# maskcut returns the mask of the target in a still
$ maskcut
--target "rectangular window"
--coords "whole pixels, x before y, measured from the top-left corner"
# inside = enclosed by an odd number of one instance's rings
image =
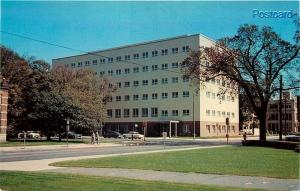
[[[130,72],[130,68],[126,68],[125,70],[125,74],[129,74]]]
[[[152,71],[154,71],[158,70],[158,65],[152,65]]]
[[[178,77],[172,77],[172,83],[178,83]]]
[[[178,48],[176,47],[177,48],[172,48],[172,53],[174,54],[178,53]]]
[[[148,84],[148,80],[143,80],[143,86],[147,86]]]
[[[142,108],[142,117],[148,117],[148,108]]]
[[[130,82],[124,82],[124,87],[130,87]]]
[[[129,101],[130,100],[130,96],[129,95],[125,95],[124,97],[124,101]]]
[[[182,77],[183,82],[189,82],[189,78],[184,76],[185,77]]]
[[[112,63],[113,62],[113,58],[111,57],[109,58],[108,59],[108,63]]]
[[[172,92],[172,98],[178,98],[178,92]]]
[[[100,63],[103,64],[105,63],[105,59],[103,58],[104,59],[100,59]]]
[[[78,62],[78,67],[82,67],[82,62]]]
[[[133,100],[137,101],[139,99],[139,95],[133,95]]]
[[[115,112],[115,118],[121,118],[121,109],[116,109]]]
[[[135,87],[139,86],[139,81],[134,81],[134,85]]]
[[[168,53],[168,49],[165,49],[161,50],[161,55],[167,55]]]
[[[143,100],[148,100],[148,94],[143,94],[142,97]]]
[[[158,56],[158,51],[156,50],[154,51],[152,51],[152,57],[154,57]]]
[[[168,82],[168,78],[162,78],[162,84],[167,84]]]
[[[227,101],[230,101],[231,100],[229,95],[228,97],[227,95]]]
[[[101,77],[104,76],[105,72],[103,71],[102,70],[99,74]]]
[[[162,64],[162,70],[164,70],[168,69],[168,64]]]
[[[75,63],[71,63],[71,67],[74,68],[75,67]]]
[[[158,115],[158,109],[156,108],[151,108],[151,117],[157,117]]]
[[[215,84],[215,78],[212,78],[211,81],[212,84]]]
[[[118,88],[121,88],[122,85],[121,84],[123,83],[119,82],[117,84]]]
[[[149,67],[147,66],[143,66],[143,72],[147,72],[149,69]]]
[[[129,118],[130,116],[130,110],[128,109],[124,109],[124,113],[123,111],[124,118]]]
[[[133,55],[133,59],[139,59],[139,54],[137,53]]]
[[[227,112],[227,117],[230,117],[230,112]]]
[[[189,110],[183,110],[183,116],[189,116]]]
[[[172,64],[172,68],[178,68],[178,62],[173,62]]]
[[[183,46],[182,49],[183,52],[189,52],[189,46]]]
[[[97,65],[97,60],[94,60],[92,61],[93,65]]]
[[[157,85],[158,84],[158,80],[156,79],[152,79],[152,85]]]
[[[219,84],[220,86],[220,79],[218,79],[216,81],[218,86]]]
[[[172,110],[172,116],[178,116],[178,110]]]
[[[206,110],[206,115],[209,116],[210,116],[210,110]]]
[[[89,66],[90,64],[90,62],[89,61],[85,61],[85,66]]]
[[[117,56],[116,59],[117,62],[121,61],[121,56]]]
[[[158,98],[158,94],[156,93],[152,93],[152,99],[157,99]]]
[[[214,110],[212,110],[212,116],[215,116],[216,115],[216,111]]]
[[[109,76],[112,76],[113,74],[113,70],[109,70],[108,73]]]
[[[116,96],[116,101],[121,101],[121,96]]]
[[[107,111],[107,115],[110,119],[113,115],[112,112],[112,109],[108,109]]]
[[[132,117],[139,117],[139,109],[137,108],[133,108],[132,111]]]
[[[226,114],[223,110],[222,115],[222,117],[225,117],[225,113]]]
[[[134,73],[138,73],[139,71],[139,67],[134,67],[133,70]]]
[[[162,99],[167,99],[168,97],[168,93],[164,92],[163,94],[162,92]]]
[[[233,119],[235,117],[235,113],[232,112],[231,115]]]
[[[221,116],[221,112],[219,111],[217,111],[217,116],[220,117]]]
[[[148,52],[143,52],[142,54],[143,58],[148,58]]]
[[[125,60],[127,60],[125,61],[130,60],[130,55],[125,55]]]
[[[235,98],[233,96],[232,98],[231,96],[231,100],[233,103]]]
[[[207,91],[206,93],[206,97],[209,98],[210,98],[210,92]]]
[[[116,75],[121,75],[121,69],[117,69],[116,71]]]
[[[163,117],[167,117],[168,115],[168,110],[162,110],[161,113],[162,118]]]
[[[185,97],[189,97],[189,91],[183,91],[183,92],[182,96]]]

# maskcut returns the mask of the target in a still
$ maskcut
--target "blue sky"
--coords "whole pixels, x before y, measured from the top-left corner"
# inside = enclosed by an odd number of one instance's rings
[[[213,39],[218,39],[226,36],[230,36],[234,35],[240,25],[246,23],[272,26],[277,33],[284,39],[291,41],[295,29],[293,23],[293,19],[287,18],[253,18],[253,9],[257,9],[263,11],[298,11],[299,7],[299,2],[295,1],[291,2],[265,1],[267,2],[240,2],[236,1],[230,2],[123,2],[45,2],[38,1],[30,2],[16,1],[18,2],[2,1],[1,10],[1,30],[15,33],[85,51],[93,51],[123,45],[169,37],[187,34],[192,34],[201,33]],[[63,49],[1,33],[1,43],[22,55],[29,56],[34,56],[39,59],[43,59],[51,63],[51,59],[61,57],[79,54],[79,52]]]

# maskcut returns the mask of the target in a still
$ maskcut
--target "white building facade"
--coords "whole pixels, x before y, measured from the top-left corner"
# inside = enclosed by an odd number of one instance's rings
[[[194,132],[198,136],[204,137],[213,136],[225,136],[228,131],[228,135],[238,135],[239,131],[239,112],[238,97],[234,97],[230,95],[226,95],[219,99],[217,95],[219,88],[224,83],[218,79],[210,80],[196,95],[195,91],[196,87],[187,78],[183,78],[180,67],[180,63],[188,56],[190,51],[199,50],[199,46],[211,46],[214,42],[202,35],[188,35],[136,44],[93,52],[89,54],[78,55],[64,58],[53,59],[53,67],[58,66],[65,66],[74,69],[90,68],[98,73],[96,74],[107,78],[117,85],[118,89],[114,94],[112,101],[107,104],[107,110],[109,117],[105,123],[104,131],[112,130],[121,132],[122,133],[134,130],[144,133],[148,136],[161,136],[161,133],[165,131],[172,136],[182,135],[193,136]],[[226,126],[225,121],[226,117],[230,117],[230,125]]]

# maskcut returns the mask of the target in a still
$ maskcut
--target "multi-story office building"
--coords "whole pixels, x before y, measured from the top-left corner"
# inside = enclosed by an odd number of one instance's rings
[[[114,82],[118,88],[111,100],[107,105],[107,113],[109,117],[105,123],[105,130],[113,130],[123,132],[137,130],[143,133],[143,122],[147,124],[146,134],[149,136],[160,136],[163,131],[171,132],[171,136],[182,135],[191,135],[195,132],[197,136],[224,136],[227,132],[231,135],[238,134],[239,113],[238,98],[230,95],[225,95],[220,98],[217,95],[220,86],[229,86],[219,79],[214,79],[207,82],[205,88],[201,88],[197,95],[195,92],[196,87],[192,84],[188,78],[183,78],[180,67],[181,63],[189,54],[192,50],[199,50],[199,46],[211,46],[214,42],[205,36],[196,34],[198,35],[187,35],[141,43],[98,51],[87,54],[72,56],[63,58],[53,59],[53,66],[64,66],[75,69],[88,68],[95,70],[97,74],[107,78]],[[226,117],[230,117],[230,124],[227,129],[225,122]]]
[[[284,134],[294,132],[299,132],[299,119],[297,115],[298,115],[299,109],[299,104],[296,102],[300,100],[300,96],[296,97],[291,96],[289,92],[284,92],[282,97],[282,130]],[[266,123],[268,131],[271,133],[278,133],[280,128],[279,123],[280,118],[279,115],[279,100],[271,100],[268,105],[267,119]]]

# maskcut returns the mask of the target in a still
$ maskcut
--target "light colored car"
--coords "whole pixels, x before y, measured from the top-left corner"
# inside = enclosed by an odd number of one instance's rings
[[[131,139],[132,139],[133,136],[133,139],[143,139],[144,137],[145,136],[139,133],[134,131],[130,131],[129,133],[125,133],[123,134],[124,138]]]
[[[37,132],[31,131],[27,131],[26,133],[25,131],[26,137],[26,138],[33,139],[39,139],[40,138],[40,134]],[[24,138],[24,133],[22,132],[18,134],[18,138]]]

